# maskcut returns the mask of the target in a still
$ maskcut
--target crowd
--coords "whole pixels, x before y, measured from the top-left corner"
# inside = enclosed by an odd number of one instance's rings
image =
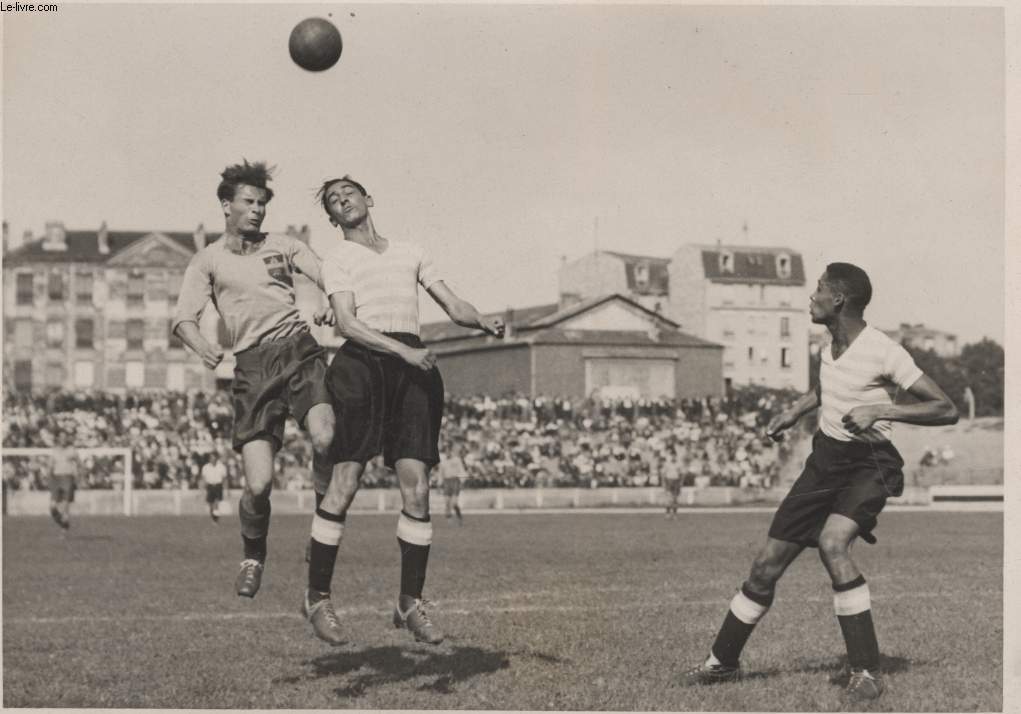
[[[740,388],[725,397],[690,400],[528,398],[523,396],[448,398],[440,451],[463,457],[469,475],[465,487],[598,486],[647,486],[659,484],[663,461],[674,459],[687,485],[770,486],[776,482],[780,468],[789,455],[789,441],[778,445],[764,438],[764,426],[790,396],[762,388]],[[49,448],[68,435],[75,447],[115,447],[131,449],[133,487],[142,489],[199,488],[201,468],[215,452],[227,466],[227,486],[238,489],[243,475],[240,456],[231,449],[230,438],[232,416],[229,392],[164,392],[119,395],[100,393],[5,394],[3,406],[3,447]],[[310,487],[311,446],[304,434],[289,420],[277,461],[275,488],[302,489]],[[46,486],[47,459],[5,457],[3,478],[9,489],[40,489]],[[79,484],[86,488],[112,488],[122,470],[118,457],[84,453]],[[377,459],[365,470],[364,487],[395,487],[395,476]]]

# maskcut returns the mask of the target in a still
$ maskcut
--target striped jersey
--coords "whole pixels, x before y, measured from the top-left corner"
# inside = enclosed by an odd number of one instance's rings
[[[323,279],[325,292],[329,295],[339,292],[353,292],[356,318],[369,327],[382,332],[398,332],[419,335],[418,284],[427,289],[442,279],[430,258],[422,248],[412,243],[400,241],[390,241],[386,251],[381,254],[358,243],[344,240],[336,242],[323,258]]]
[[[866,432],[855,435],[846,430],[842,422],[843,417],[855,407],[864,405],[893,404],[897,391],[909,389],[923,374],[907,351],[899,344],[877,329],[867,325],[837,360],[832,357],[831,342],[826,342],[822,349],[820,370],[821,404],[819,419],[820,430],[829,437],[842,441],[860,441],[877,442],[890,440],[893,425],[888,421],[878,421]]]

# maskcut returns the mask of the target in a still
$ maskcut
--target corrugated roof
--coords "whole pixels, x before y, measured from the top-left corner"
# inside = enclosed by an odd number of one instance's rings
[[[503,317],[509,322],[512,332],[517,331],[546,316],[557,312],[559,304],[554,303],[537,306],[487,313],[485,317]],[[471,328],[465,328],[448,321],[424,324],[420,326],[421,339],[427,343],[441,342],[479,335],[479,331]]]
[[[768,283],[799,286],[805,284],[805,275],[803,261],[801,255],[789,249],[781,248],[736,247],[724,245],[720,247],[703,248],[701,254],[705,277],[715,282]],[[778,273],[777,258],[782,253],[790,257],[790,274],[784,278]],[[733,255],[733,270],[727,272],[721,271],[720,260],[721,252]]]
[[[624,253],[613,251],[606,251],[606,253],[622,259],[625,263],[625,272],[628,289],[633,293],[641,295],[669,295],[669,259],[665,258]],[[642,265],[647,272],[643,280],[638,279]]]
[[[575,345],[621,347],[677,347],[718,349],[722,350],[724,346],[672,329],[660,330],[654,337],[647,331],[574,330],[554,327],[515,334],[503,340],[480,334],[437,344],[430,343],[430,348],[439,354],[519,348],[531,345]]]

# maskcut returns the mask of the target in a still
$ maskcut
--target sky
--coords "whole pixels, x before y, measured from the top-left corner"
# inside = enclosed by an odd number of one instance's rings
[[[866,318],[880,328],[918,322],[958,334],[962,342],[1004,338],[1004,10],[978,7],[441,5],[263,4],[111,5],[61,3],[55,14],[3,13],[3,215],[16,242],[26,229],[39,235],[49,219],[72,229],[163,230],[223,229],[215,190],[223,167],[244,157],[277,165],[266,229],[308,224],[319,251],[339,238],[312,197],[322,179],[350,173],[371,191],[375,226],[384,236],[421,242],[433,253],[455,291],[486,311],[556,301],[558,265],[597,248],[669,257],[684,242],[785,246],[803,253],[810,287],[829,261],[853,261],[869,271],[875,292]],[[305,16],[330,17],[345,38],[342,60],[327,72],[309,73],[292,64],[286,48],[290,29]],[[422,312],[426,321],[441,316],[433,305]]]

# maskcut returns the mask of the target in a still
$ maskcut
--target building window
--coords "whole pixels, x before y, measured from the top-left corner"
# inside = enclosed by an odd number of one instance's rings
[[[173,271],[168,273],[167,280],[167,298],[170,304],[172,305],[176,304],[180,292],[180,288],[183,278],[183,274],[179,272]]]
[[[46,368],[46,386],[58,388],[64,386],[64,368],[62,364],[56,363],[49,363]]]
[[[93,274],[87,272],[77,273],[75,284],[76,301],[78,305],[91,305],[93,302]]]
[[[729,251],[721,251],[719,255],[719,268],[721,273],[730,274],[734,273],[734,255]]]
[[[791,367],[790,354],[790,348],[786,347],[781,347],[780,364],[781,367],[787,369]]]
[[[144,370],[144,362],[138,361],[130,361],[125,363],[125,386],[131,388],[140,388],[144,386],[145,371]]]
[[[790,337],[790,317],[780,317],[780,337]]]
[[[175,334],[174,329],[175,320],[171,318],[168,322],[168,349],[184,349],[184,342]]]
[[[776,266],[777,276],[782,279],[789,278],[792,272],[791,259],[789,255],[785,253],[781,253],[776,256]]]
[[[20,319],[15,322],[14,344],[21,348],[30,349],[35,345],[34,332],[34,326],[32,320]]]
[[[126,305],[129,307],[140,307],[144,305],[145,285],[145,274],[139,271],[131,271],[128,275],[127,286]]]
[[[130,319],[126,321],[126,348],[129,350],[140,350],[144,349],[144,321],[140,319]]]
[[[94,323],[92,319],[77,319],[75,323],[75,344],[76,348],[83,348],[90,349],[94,347]]]
[[[47,346],[51,348],[62,348],[64,345],[64,322],[61,320],[48,320],[46,327],[46,334]]]
[[[48,297],[50,301],[64,301],[64,276],[58,272],[51,272],[48,277]]]
[[[91,361],[83,361],[74,362],[74,383],[76,387],[85,388],[93,387],[95,378],[94,369],[94,363]]]
[[[18,273],[16,277],[16,304],[20,306],[34,305],[34,275],[31,273]]]
[[[643,262],[635,265],[634,270],[634,274],[636,287],[644,289],[648,287],[649,281],[649,264]]]
[[[14,385],[16,389],[27,391],[31,390],[32,386],[32,362],[28,360],[19,360],[14,362]]]

